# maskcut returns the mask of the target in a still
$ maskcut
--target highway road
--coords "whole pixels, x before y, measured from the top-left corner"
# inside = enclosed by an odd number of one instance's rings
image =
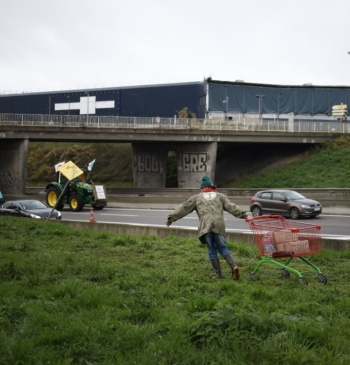
[[[107,207],[102,210],[97,210],[93,211],[94,218],[96,222],[116,224],[123,224],[165,227],[167,217],[171,210],[153,209],[138,209],[116,208]],[[299,221],[308,223],[321,225],[321,234],[323,238],[328,238],[350,240],[350,215],[330,214],[321,214],[319,217],[310,219],[300,219]],[[235,218],[229,214],[225,213],[225,218],[226,228],[228,232],[250,232],[249,224],[243,220]],[[90,221],[91,208],[85,207],[83,211],[79,212],[73,212],[66,208],[62,211],[63,220],[83,221],[87,222]],[[191,214],[175,223],[169,228],[174,227],[188,229],[197,229],[198,223],[198,219],[195,213]]]

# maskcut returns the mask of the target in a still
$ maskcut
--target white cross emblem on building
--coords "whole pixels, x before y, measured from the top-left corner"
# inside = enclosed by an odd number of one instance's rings
[[[96,96],[88,96],[86,97],[80,97],[80,102],[76,102],[60,103],[55,104],[55,111],[62,111],[79,110],[79,114],[96,114],[96,109],[109,108],[115,108],[115,100],[105,101],[96,101]]]

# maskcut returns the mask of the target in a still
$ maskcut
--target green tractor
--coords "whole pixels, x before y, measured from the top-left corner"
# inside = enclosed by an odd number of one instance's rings
[[[67,203],[72,211],[81,211],[86,204],[91,205],[96,210],[101,210],[107,205],[107,201],[105,191],[103,185],[94,185],[90,177],[90,173],[95,160],[94,160],[85,168],[81,169],[84,173],[69,181],[66,176],[59,171],[58,166],[62,164],[62,163],[56,165],[55,168],[57,176],[57,181],[49,183],[45,188],[46,198],[46,202],[50,207],[54,207],[58,210],[62,210]]]

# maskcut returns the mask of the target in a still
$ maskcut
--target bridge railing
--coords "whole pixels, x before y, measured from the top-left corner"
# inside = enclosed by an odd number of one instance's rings
[[[79,127],[102,128],[128,128],[133,129],[142,128],[146,128],[206,130],[227,130],[248,131],[252,132],[257,131],[270,131],[288,133],[308,132],[317,133],[350,133],[350,123],[333,120],[329,121],[321,120],[296,120],[292,121],[280,120],[274,120],[250,117],[251,118],[233,117],[228,120],[218,118],[212,119],[163,118],[159,117],[130,117],[110,116],[78,115],[12,114],[3,114],[0,114],[0,125],[13,125],[27,127],[34,126]]]

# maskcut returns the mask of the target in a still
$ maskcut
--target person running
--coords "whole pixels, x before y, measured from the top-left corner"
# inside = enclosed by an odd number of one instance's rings
[[[168,227],[174,222],[184,217],[195,210],[199,219],[198,235],[199,239],[202,243],[207,245],[208,251],[208,256],[216,273],[216,278],[222,278],[221,268],[218,253],[222,256],[231,268],[232,277],[235,281],[239,279],[239,269],[231,253],[226,244],[224,213],[225,211],[238,218],[244,219],[252,214],[245,211],[235,204],[231,202],[225,194],[217,192],[216,187],[208,176],[203,176],[200,187],[201,191],[197,194],[192,196],[180,205],[168,216],[166,224]]]

